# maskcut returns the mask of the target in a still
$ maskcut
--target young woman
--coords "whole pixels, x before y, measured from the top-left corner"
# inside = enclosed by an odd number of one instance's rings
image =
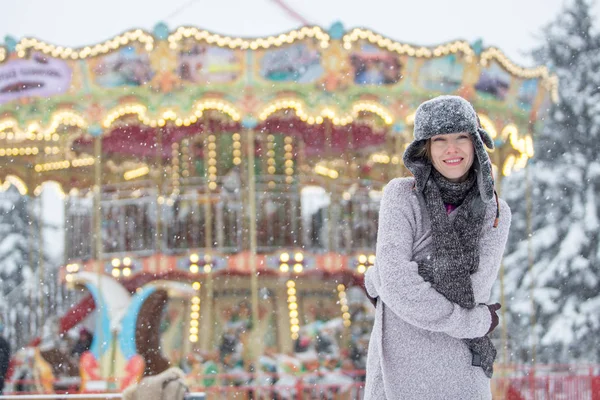
[[[491,399],[490,383],[496,351],[487,335],[498,325],[497,304],[488,305],[491,289],[497,275],[507,239],[511,218],[510,208],[495,193],[490,160],[484,147],[493,148],[493,142],[488,133],[481,128],[477,114],[469,102],[458,96],[441,96],[422,103],[415,114],[414,139],[402,158],[415,178],[396,178],[386,186],[381,203],[375,265],[366,273],[365,284],[368,294],[376,303],[376,315],[368,351],[365,400],[398,399],[421,399],[468,400]]]

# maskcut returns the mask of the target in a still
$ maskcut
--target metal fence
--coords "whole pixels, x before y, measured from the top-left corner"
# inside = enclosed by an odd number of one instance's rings
[[[600,400],[600,366],[572,365],[556,365],[539,365],[535,367],[527,366],[516,366],[499,373],[493,380],[493,384],[498,393],[504,393],[505,399],[517,400]]]
[[[188,376],[187,380],[190,392],[186,399],[243,399],[264,400],[268,399],[287,400],[360,400],[364,395],[364,371],[343,371],[337,370],[330,373],[315,372],[298,375],[260,373],[255,375],[249,374],[217,374],[202,376]],[[528,368],[510,371],[509,376],[495,376],[492,380],[493,399],[518,400],[600,400],[600,374],[597,367],[577,367],[567,372],[561,372],[551,367],[541,365],[539,371]],[[60,399],[79,398],[86,399],[121,398],[119,393],[99,394],[95,393],[83,394],[41,394],[30,393],[9,393],[0,399]],[[15,382],[9,382],[8,388],[14,387]],[[204,387],[205,382],[211,382],[212,386]],[[73,386],[69,392],[77,391]]]

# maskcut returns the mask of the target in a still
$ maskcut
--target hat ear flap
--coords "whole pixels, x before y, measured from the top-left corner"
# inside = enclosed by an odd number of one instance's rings
[[[416,186],[419,191],[423,190],[431,172],[431,163],[425,158],[419,156],[422,147],[426,145],[426,140],[415,140],[407,147],[403,156],[403,161],[406,168],[415,176]]]
[[[478,127],[477,132],[485,145],[488,149],[492,149],[494,148],[494,144],[493,140],[487,131],[485,131],[482,127]]]
[[[476,166],[477,178],[481,199],[486,203],[493,199],[494,193],[494,181],[492,171],[492,166],[491,161],[482,141],[476,140],[474,142],[474,150],[476,157]]]

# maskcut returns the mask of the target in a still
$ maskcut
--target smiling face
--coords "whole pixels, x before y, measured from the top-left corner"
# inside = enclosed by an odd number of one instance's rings
[[[470,133],[460,132],[458,133],[437,135],[430,138],[430,153],[431,161],[435,169],[451,182],[460,182],[465,180],[473,163],[474,158],[474,149]]]

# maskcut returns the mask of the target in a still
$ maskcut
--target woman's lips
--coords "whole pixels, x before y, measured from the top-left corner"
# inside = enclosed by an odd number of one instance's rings
[[[444,160],[444,164],[445,163],[450,166],[454,166],[459,165],[462,161],[464,159],[460,158],[451,158],[453,159]]]

